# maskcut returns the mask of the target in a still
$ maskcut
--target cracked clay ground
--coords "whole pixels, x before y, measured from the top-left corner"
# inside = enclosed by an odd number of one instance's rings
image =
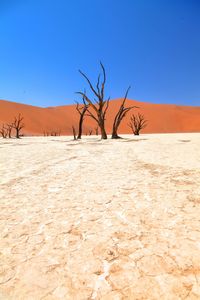
[[[143,135],[137,138],[129,136],[121,140],[100,141],[95,137],[86,137],[80,142],[73,142],[70,137],[29,138],[0,140],[0,299],[26,300],[89,299],[119,300],[124,299],[162,299],[166,300],[181,299],[200,299],[200,134],[164,134],[162,135]]]

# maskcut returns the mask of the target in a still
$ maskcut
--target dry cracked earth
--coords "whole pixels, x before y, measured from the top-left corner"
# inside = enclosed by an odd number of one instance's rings
[[[26,300],[89,299],[115,300],[128,299],[162,299],[166,300],[181,299],[200,299],[200,134],[164,134],[162,135],[144,135],[140,137],[126,136],[120,140],[114,141],[110,140],[102,141],[95,137],[85,137],[82,141],[76,142],[69,137],[46,137],[0,140],[0,299]]]

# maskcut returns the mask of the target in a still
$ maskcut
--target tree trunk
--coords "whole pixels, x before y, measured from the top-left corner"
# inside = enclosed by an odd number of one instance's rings
[[[76,137],[76,131],[74,126],[72,126],[72,128],[74,139],[74,140],[78,139]]]
[[[17,128],[16,130],[16,138],[20,138],[19,134],[19,130]]]
[[[12,126],[8,124],[7,127],[8,133],[8,137],[11,138],[12,136]]]
[[[130,87],[129,87],[126,92],[125,96],[114,119],[112,131],[112,139],[118,139],[122,137],[118,136],[118,129],[122,121],[126,115],[131,109],[135,107],[136,106],[129,107],[125,107],[125,104]]]
[[[81,139],[82,133],[82,127],[84,115],[81,114],[79,122],[79,129],[77,139]]]
[[[114,131],[112,134],[112,137],[110,138],[115,139],[120,139],[122,137],[118,136]]]
[[[107,136],[104,123],[104,120],[101,120],[99,123],[99,125],[101,133],[101,139],[107,139]]]
[[[119,136],[118,136],[117,132],[118,128],[114,123],[112,133],[112,137],[110,138],[114,139],[118,139],[121,137]],[[116,127],[117,127],[117,128],[116,129]]]

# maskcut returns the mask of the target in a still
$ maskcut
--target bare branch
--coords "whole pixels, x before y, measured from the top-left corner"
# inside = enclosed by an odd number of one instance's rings
[[[105,101],[103,105],[106,103],[106,105],[103,115],[104,113],[104,120],[105,118],[105,117],[107,110],[109,106],[110,100],[110,96],[107,101]]]
[[[128,93],[130,89],[130,85],[127,90],[120,106],[118,111],[115,116],[113,124],[112,137],[113,139],[118,138],[119,138],[118,134],[117,132],[119,127],[122,120],[131,109],[136,108],[136,106],[126,107],[128,108],[123,107],[125,106],[125,104],[128,94]]]
[[[84,97],[84,101],[85,101],[89,104],[97,111],[98,111],[96,107],[92,102],[86,95],[85,93],[81,92],[75,92],[78,94],[82,95],[83,99]]]
[[[78,135],[77,139],[81,139],[82,135],[82,128],[84,117],[87,114],[85,114],[90,104],[86,104],[84,97],[83,95],[82,99],[83,101],[83,105],[84,106],[80,107],[78,102],[75,103],[77,103],[76,108],[76,109],[78,112],[80,116],[79,121]]]
[[[141,130],[147,126],[147,121],[142,114],[139,113],[136,115],[133,114],[130,119],[130,122],[127,124],[132,130],[135,135],[139,135]]]
[[[2,126],[0,130],[0,133],[3,138],[7,138],[8,132],[8,131],[4,124],[2,124]]]
[[[99,74],[97,83],[96,87],[97,87],[98,94],[100,95],[100,90],[99,86],[100,82],[100,78],[101,74]]]
[[[80,70],[79,71],[79,72],[87,81],[91,89],[96,96],[99,97],[98,93],[96,91],[90,81],[88,77]]]
[[[92,117],[98,124],[98,119],[96,118],[94,114],[92,114],[90,110],[87,108],[87,113],[89,113],[85,115],[88,116]]]
[[[103,79],[101,91],[101,97],[103,100],[104,96],[104,91],[106,79],[106,74],[105,69],[101,61],[100,63],[103,73]]]
[[[20,133],[21,129],[25,127],[25,124],[23,123],[22,122],[24,118],[22,117],[20,113],[19,114],[18,116],[14,118],[13,127],[16,131],[16,138],[20,138]]]
[[[6,127],[7,125],[6,129],[7,128],[8,137],[11,138],[12,131],[13,127],[13,124],[8,124],[7,122]]]
[[[81,116],[81,107],[80,109],[79,104],[76,100],[76,109]]]
[[[97,122],[99,127],[101,131],[101,136],[103,139],[107,139],[107,136],[105,128],[105,118],[109,103],[109,100],[105,101],[104,100],[104,91],[106,79],[106,74],[105,69],[102,63],[100,62],[101,69],[103,74],[103,79],[101,83],[100,77],[101,79],[101,74],[98,75],[98,77],[96,85],[96,90],[89,79],[83,72],[79,70],[80,74],[85,78],[88,83],[90,88],[94,94],[97,98],[98,99],[91,100],[88,96],[87,98],[86,93],[81,92],[77,92],[84,98],[84,101],[92,107],[94,111],[94,113],[90,111],[87,107],[87,116],[91,117]]]

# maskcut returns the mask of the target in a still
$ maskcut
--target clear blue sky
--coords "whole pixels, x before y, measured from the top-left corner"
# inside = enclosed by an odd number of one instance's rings
[[[87,86],[78,72],[79,68],[85,72],[95,81],[99,70],[99,59],[103,62],[107,71],[107,95],[114,98],[123,96],[127,87],[132,86],[129,98],[156,103],[169,103],[200,106],[200,0],[56,0],[0,0],[0,98],[18,102],[41,106],[63,105],[73,103],[77,98],[75,92]]]

